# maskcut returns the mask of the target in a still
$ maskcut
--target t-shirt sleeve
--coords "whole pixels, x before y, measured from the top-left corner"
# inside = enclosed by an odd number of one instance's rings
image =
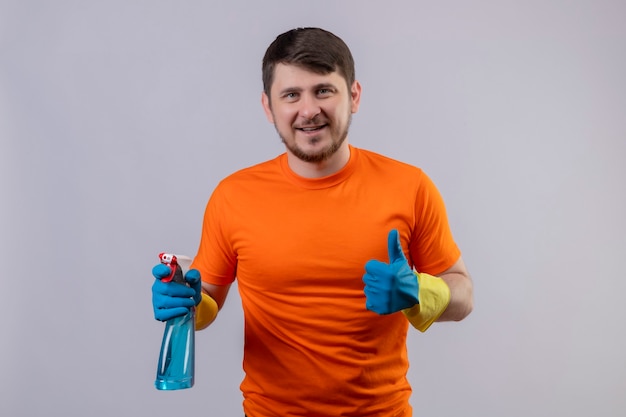
[[[232,283],[236,277],[237,256],[233,248],[229,233],[228,215],[223,215],[228,212],[228,199],[219,184],[208,201],[203,220],[199,249],[191,267],[199,270],[203,281],[216,285],[226,285]]]
[[[445,206],[442,196],[431,179],[425,173],[421,172],[421,178],[416,189],[415,202],[415,223],[409,249],[415,268],[418,272],[423,272],[434,275],[438,275],[452,266],[459,258],[461,253],[453,238],[449,225]]]

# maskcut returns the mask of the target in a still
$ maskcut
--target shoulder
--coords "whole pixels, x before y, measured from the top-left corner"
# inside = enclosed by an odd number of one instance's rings
[[[386,189],[395,192],[400,192],[402,195],[411,196],[417,201],[422,201],[430,199],[438,195],[438,189],[433,181],[420,167],[374,152],[367,150],[357,149],[358,154],[359,164],[361,168],[361,176],[369,184],[380,184]]]
[[[422,177],[424,174],[421,168],[417,166],[368,150],[357,148],[356,149],[360,163],[369,170],[380,173],[384,172],[388,175],[392,176],[397,175],[408,176],[415,179]]]
[[[214,205],[221,204],[225,204],[229,206],[236,205],[255,205],[261,200],[267,200],[279,190],[285,181],[282,171],[280,159],[282,155],[275,158],[236,171],[222,179],[213,190],[211,194],[210,201]]]
[[[258,185],[260,180],[272,178],[280,174],[280,161],[279,161],[282,155],[275,158],[236,171],[226,177],[219,182],[217,189],[236,187],[240,187],[252,183]]]

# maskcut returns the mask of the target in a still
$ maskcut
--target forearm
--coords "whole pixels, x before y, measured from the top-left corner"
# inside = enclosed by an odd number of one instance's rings
[[[465,273],[458,272],[458,273],[450,272],[440,276],[448,286],[450,290],[450,301],[447,307],[441,315],[436,321],[458,321],[462,320],[470,314],[473,309],[473,285],[470,277]]]
[[[206,328],[213,322],[224,303],[230,287],[230,285],[222,286],[213,285],[203,282],[202,285],[202,301],[196,307],[196,330],[201,330]]]
[[[434,321],[459,321],[466,317],[473,309],[473,284],[462,259],[460,259],[450,268],[437,276],[426,274],[418,274],[419,288],[419,303],[412,307],[403,311],[410,323],[417,329],[424,333]]]

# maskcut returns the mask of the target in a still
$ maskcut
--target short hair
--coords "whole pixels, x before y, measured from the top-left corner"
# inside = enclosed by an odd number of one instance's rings
[[[345,79],[349,90],[355,79],[355,70],[353,57],[348,47],[343,40],[332,33],[319,28],[308,27],[292,29],[280,35],[270,44],[263,58],[262,69],[263,88],[269,98],[274,76],[274,71],[277,64],[296,65],[319,74],[328,74],[335,71],[339,72]]]

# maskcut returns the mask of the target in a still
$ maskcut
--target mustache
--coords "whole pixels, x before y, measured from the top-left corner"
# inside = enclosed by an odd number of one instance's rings
[[[328,124],[329,120],[325,117],[318,114],[314,118],[310,119],[301,120],[293,125],[294,128],[306,128],[315,127]]]

